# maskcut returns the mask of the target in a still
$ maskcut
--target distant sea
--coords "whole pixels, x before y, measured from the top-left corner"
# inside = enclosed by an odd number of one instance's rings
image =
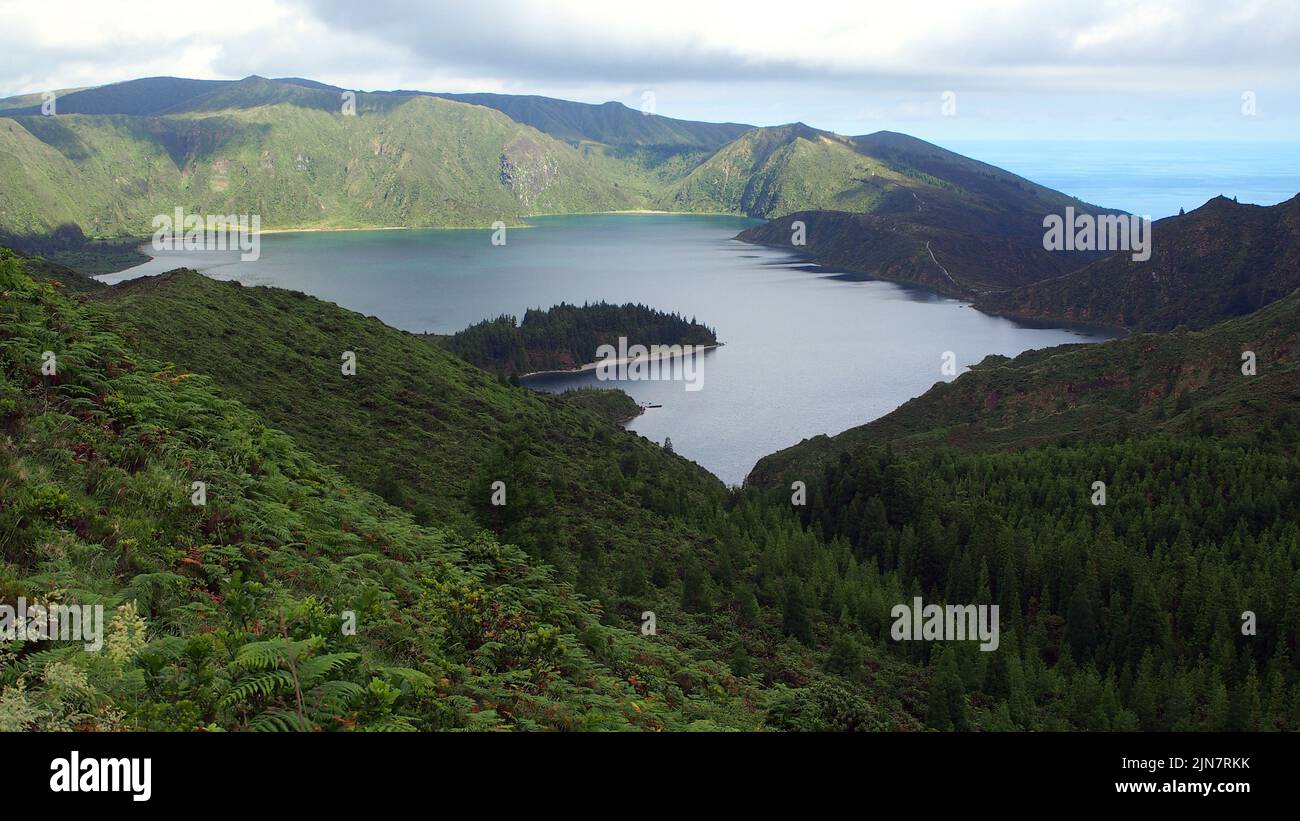
[[[1189,141],[1172,143],[1149,141],[969,141],[940,142],[946,148],[1007,170],[1090,203],[1157,219],[1177,214],[1180,208],[1190,211],[1221,194],[1244,203],[1272,205],[1300,194],[1300,141],[1217,142]]]

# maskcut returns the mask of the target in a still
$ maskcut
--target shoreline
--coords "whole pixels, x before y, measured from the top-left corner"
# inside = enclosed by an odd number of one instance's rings
[[[905,288],[914,288],[932,294],[964,303],[968,307],[987,316],[1008,320],[1026,328],[1041,329],[1055,329],[1075,331],[1096,331],[1114,335],[1114,339],[1133,335],[1131,329],[1102,322],[1093,322],[1062,317],[1037,317],[992,310],[980,304],[979,300],[983,293],[977,292],[960,293],[905,279],[879,275],[841,265],[834,265],[822,261],[811,251],[796,249],[786,245],[746,239],[737,233],[733,240],[757,247],[770,248],[788,251],[804,262],[821,268],[820,275],[846,281],[869,281],[886,282]]]
[[[301,233],[334,233],[371,231],[476,230],[491,231],[496,230],[490,225],[439,225],[435,226],[363,226],[341,227],[280,227],[259,229],[259,235],[271,235]],[[530,218],[547,217],[615,215],[626,216],[646,215],[671,216],[722,216],[755,219],[742,214],[723,212],[671,211],[655,209],[624,209],[618,210],[583,212],[563,212],[531,214],[524,218],[524,222],[513,224],[507,223],[505,227],[510,230],[533,228],[538,226],[525,221]],[[90,238],[96,242],[126,242],[136,239],[140,244],[135,246],[136,250],[148,257],[150,262],[158,258],[152,252],[151,240],[152,234],[135,237],[102,237]],[[149,263],[143,262],[126,268],[98,273],[92,277],[111,276]]]
[[[577,368],[536,371],[518,375],[521,381],[532,377],[552,375],[568,375],[579,374],[594,370],[603,365],[619,366],[636,362],[646,362],[677,359],[677,356],[657,356],[653,354],[648,354],[644,357],[627,357],[599,362],[593,362],[585,363]],[[709,345],[699,345],[693,346],[700,352],[712,350],[722,347],[726,343],[719,342]]]
[[[818,267],[822,276],[855,281],[874,281],[889,282],[904,288],[915,288],[944,297],[957,300],[988,316],[1005,319],[1025,327],[1102,332],[1121,338],[1133,335],[1131,329],[1102,322],[1092,322],[1062,317],[1024,316],[1008,311],[990,310],[979,304],[981,293],[937,288],[905,279],[882,276],[841,265],[832,265],[819,259],[814,252],[779,244],[743,238],[743,231],[730,238],[751,246],[782,250],[792,254],[801,261]],[[448,226],[426,227],[400,226],[364,227],[273,228],[260,230],[260,234],[322,233],[370,231],[461,230],[494,230],[477,226]],[[652,209],[627,210],[529,215],[534,217],[616,215],[628,216],[645,215],[690,216],[746,216],[714,212],[666,211]],[[88,275],[92,279],[102,282],[104,277],[114,277],[159,259],[152,252],[151,238],[143,238],[135,250],[148,257],[148,261],[114,271]],[[601,363],[586,363],[577,369],[540,371],[519,375],[520,379],[543,375],[576,374],[596,367]],[[507,225],[508,229],[537,227],[526,223],[517,226]],[[701,347],[707,350],[722,344]],[[614,365],[629,364],[618,360]]]

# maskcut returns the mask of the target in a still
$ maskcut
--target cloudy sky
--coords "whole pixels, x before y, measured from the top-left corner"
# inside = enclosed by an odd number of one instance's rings
[[[408,3],[395,0],[231,0],[205,5],[119,0],[115,2],[0,0],[0,96],[162,75],[231,79],[252,75],[306,77],[349,88],[534,93],[592,102],[619,100],[638,108],[651,99],[657,114],[768,125],[799,120],[848,135],[893,128],[938,141],[987,138],[1294,139],[1300,134],[1300,3],[1295,0],[1099,0],[1062,2],[893,0],[884,2],[654,0],[650,3],[474,0]]]

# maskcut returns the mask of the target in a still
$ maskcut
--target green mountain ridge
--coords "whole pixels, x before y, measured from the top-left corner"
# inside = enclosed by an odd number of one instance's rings
[[[798,123],[771,127],[691,122],[644,114],[615,103],[598,106],[539,97],[411,92],[355,92],[355,118],[341,113],[343,89],[307,80],[249,77],[235,82],[152,78],[68,93],[55,117],[36,117],[34,108],[0,110],[0,233],[19,243],[72,224],[91,237],[148,236],[152,216],[181,207],[204,213],[259,213],[266,229],[373,227],[489,226],[498,220],[516,225],[531,215],[643,209],[738,214],[777,220],[741,235],[747,241],[789,246],[794,218],[808,224],[807,250],[820,261],[852,271],[913,282],[956,294],[1006,288],[1060,275],[1102,255],[1048,254],[1041,249],[1041,217],[1070,205],[1083,212],[1107,212],[1013,175],[907,136],[885,132],[848,138]]]
[[[471,225],[489,226],[497,220],[518,224],[526,214],[582,210],[618,210],[636,202],[596,174],[571,147],[491,110],[430,97],[408,99],[387,113],[348,117],[284,103],[255,108],[152,118],[82,115],[0,118],[0,143],[5,144],[0,223],[14,234],[32,234],[74,222],[91,235],[149,235],[153,216],[178,206],[200,213],[258,213],[264,228]]]

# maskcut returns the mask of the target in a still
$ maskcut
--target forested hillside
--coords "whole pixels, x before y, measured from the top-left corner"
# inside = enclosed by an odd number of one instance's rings
[[[979,454],[943,449],[902,457],[880,448],[847,453],[811,479],[803,521],[828,538],[847,539],[856,557],[896,576],[902,590],[930,601],[995,603],[1000,607],[1001,643],[994,653],[978,653],[969,642],[941,652],[957,655],[956,664],[941,660],[931,694],[948,688],[959,708],[940,718],[941,726],[972,727],[964,707],[966,695],[992,705],[994,728],[1121,730],[1276,730],[1300,727],[1300,674],[1295,661],[1300,632],[1300,427],[1294,422],[1278,430],[1225,440],[1196,433],[1142,435],[1112,442]],[[913,658],[923,658],[935,645],[912,643]],[[1095,504],[1096,482],[1105,482],[1105,504]]]
[[[748,480],[775,501],[788,497],[790,481],[806,481],[809,504],[797,509],[802,521],[825,539],[846,539],[857,557],[898,575],[898,583],[929,601],[997,602],[1003,617],[1003,648],[986,656],[967,652],[969,665],[934,683],[996,705],[995,726],[1155,730],[1293,730],[1300,719],[1300,676],[1295,660],[1300,640],[1300,415],[1300,293],[1254,314],[1195,333],[1135,336],[1106,343],[1029,352],[1011,361],[996,356],[875,422],[832,438],[818,437],[761,461]],[[951,715],[954,727],[968,719]]]

